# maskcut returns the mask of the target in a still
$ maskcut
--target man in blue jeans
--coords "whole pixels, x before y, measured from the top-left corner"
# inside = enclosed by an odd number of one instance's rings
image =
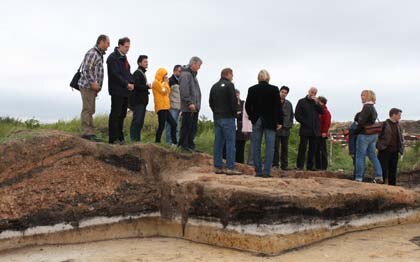
[[[178,125],[179,114],[180,116],[181,102],[179,86],[179,78],[181,74],[182,69],[182,65],[175,65],[173,70],[173,74],[170,78],[169,80],[169,84],[171,89],[170,98],[170,113],[172,117]],[[170,145],[172,144],[171,137],[171,128],[170,123],[166,122],[166,142],[169,146]],[[177,141],[178,139],[178,134],[177,136]]]
[[[148,104],[149,100],[149,90],[151,87],[147,80],[146,73],[148,66],[148,57],[145,55],[140,55],[137,61],[138,65],[138,69],[133,73],[134,83],[134,90],[130,93],[129,98],[129,104],[130,108],[133,112],[133,116],[131,125],[130,129],[130,133],[131,141],[137,142],[141,140],[141,131],[143,127],[146,112],[146,108]]]
[[[271,177],[271,169],[274,153],[276,129],[277,130],[281,129],[283,122],[283,115],[282,108],[279,97],[280,95],[278,87],[269,84],[270,76],[266,70],[261,70],[258,75],[258,84],[249,88],[245,106],[246,111],[253,125],[252,136],[252,146],[254,165],[257,177]],[[265,135],[265,158],[264,169],[262,168],[261,151],[262,136]]]
[[[234,84],[232,83],[233,75],[233,71],[229,68],[224,68],[221,73],[221,79],[211,88],[209,102],[211,110],[212,108],[214,119],[214,130],[215,134],[214,149],[214,165],[216,174],[239,175],[242,173],[234,169],[235,159],[236,123],[235,125],[237,109],[237,101]],[[222,157],[223,153],[223,147],[226,142],[226,169],[224,169]]]

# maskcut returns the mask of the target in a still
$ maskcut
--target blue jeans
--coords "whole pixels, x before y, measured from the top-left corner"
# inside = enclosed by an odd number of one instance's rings
[[[356,168],[355,179],[358,181],[363,181],[364,174],[365,170],[365,160],[366,154],[373,165],[375,172],[375,178],[382,179],[382,171],[381,166],[376,154],[376,143],[379,135],[372,135],[358,134],[356,142]]]
[[[166,123],[165,129],[166,135],[166,142],[169,146],[170,145],[172,144],[171,135],[171,127],[167,121]],[[177,124],[178,127],[179,125],[178,123],[179,115],[180,110],[174,109],[170,109],[170,111],[169,111],[172,117],[175,121]],[[176,130],[176,135],[178,141],[179,139],[178,134],[178,130]]]
[[[134,106],[133,111],[133,117],[130,129],[130,135],[131,141],[140,141],[141,137],[141,129],[143,128],[146,110],[146,105],[142,104],[139,104]]]
[[[257,175],[271,175],[271,168],[274,154],[275,140],[276,132],[272,129],[263,128],[261,119],[260,117],[253,126],[252,131],[252,144],[253,162],[255,170]],[[261,150],[262,139],[263,133],[265,136],[265,160],[264,169],[262,169]]]
[[[214,166],[217,168],[223,168],[223,160],[222,158],[224,145],[226,142],[226,165],[227,169],[233,169],[235,162],[235,151],[236,131],[235,118],[224,118],[220,119],[215,119],[214,122],[215,141],[214,142]]]

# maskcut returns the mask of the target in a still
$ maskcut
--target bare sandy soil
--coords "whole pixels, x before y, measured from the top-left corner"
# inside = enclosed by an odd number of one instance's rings
[[[245,262],[252,261],[342,261],[420,261],[420,224],[412,224],[380,228],[361,232],[351,233],[277,256],[271,257],[265,257],[254,254],[229,249],[219,248],[178,239],[162,238],[141,238],[116,240],[73,245],[34,247],[11,251],[0,254],[0,261],[22,262],[37,261],[48,262],[111,261],[115,262],[130,261],[237,261]]]

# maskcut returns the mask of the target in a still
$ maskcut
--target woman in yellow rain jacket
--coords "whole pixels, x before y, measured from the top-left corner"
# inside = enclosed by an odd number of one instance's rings
[[[168,122],[171,127],[171,136],[172,142],[175,146],[177,143],[176,134],[177,124],[169,112],[170,108],[170,88],[167,74],[167,70],[163,68],[159,68],[156,73],[154,83],[153,81],[152,88],[154,99],[155,111],[158,115],[158,122],[159,124],[156,133],[156,137],[155,142],[160,144],[162,134],[165,127],[165,123]]]

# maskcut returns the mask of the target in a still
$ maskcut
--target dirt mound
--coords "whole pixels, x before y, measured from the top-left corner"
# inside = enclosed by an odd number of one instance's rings
[[[20,231],[38,226],[50,226],[60,223],[67,223],[76,228],[81,220],[97,217],[134,216],[158,213],[162,220],[157,223],[167,230],[160,230],[160,235],[181,237],[207,243],[269,253],[274,253],[333,235],[329,233],[315,234],[308,227],[324,227],[325,232],[337,231],[336,235],[345,232],[353,220],[363,219],[367,216],[392,212],[410,212],[419,208],[420,199],[418,193],[399,187],[351,182],[343,174],[323,172],[296,172],[276,173],[273,179],[254,178],[252,168],[244,165],[237,167],[248,175],[232,177],[212,174],[212,158],[204,154],[183,154],[151,144],[119,146],[90,142],[65,133],[52,132],[22,134],[21,138],[0,144],[0,233],[11,230]],[[292,235],[303,230],[312,236],[277,245],[269,241],[279,241],[279,236]],[[266,242],[273,244],[268,248],[262,245],[260,235],[270,235]],[[244,235],[256,235],[255,242],[244,238]],[[271,229],[264,229],[260,225],[270,225]],[[372,222],[360,222],[365,226]]]

